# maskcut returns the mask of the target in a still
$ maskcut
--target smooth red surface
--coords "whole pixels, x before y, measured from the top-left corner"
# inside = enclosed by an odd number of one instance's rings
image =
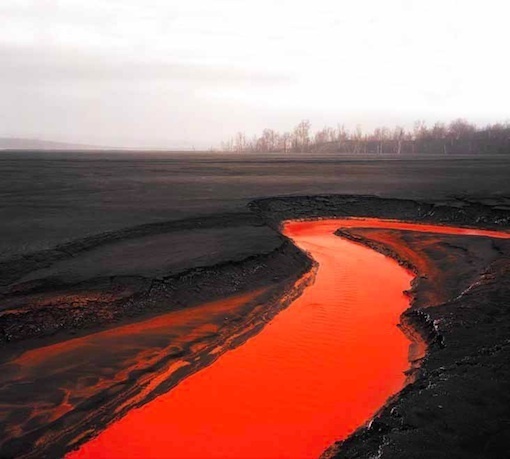
[[[403,371],[407,369],[409,342],[395,325],[409,303],[402,291],[409,288],[412,276],[394,261],[365,247],[334,236],[333,232],[340,227],[370,227],[404,229],[451,234],[473,234],[503,237],[500,233],[364,219],[287,222],[284,232],[319,263],[316,281],[290,306],[269,323],[263,331],[238,348],[223,355],[213,364],[183,381],[171,391],[139,409],[134,410],[68,457],[75,458],[167,458],[293,458],[316,457],[334,441],[343,438],[370,418],[390,396],[402,388],[405,381]]]

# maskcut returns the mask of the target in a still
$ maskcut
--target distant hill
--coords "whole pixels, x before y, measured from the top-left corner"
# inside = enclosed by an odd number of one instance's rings
[[[93,150],[104,149],[104,147],[80,144],[48,141],[38,139],[16,138],[0,138],[0,150]]]
[[[68,150],[79,151],[87,150],[92,151],[96,150],[105,151],[168,151],[196,151],[194,144],[184,141],[177,141],[166,147],[149,145],[113,147],[111,146],[79,144],[61,142],[49,141],[39,139],[19,138],[4,138],[0,137],[0,151],[5,150],[10,150],[27,151],[31,150],[40,151],[70,151]],[[200,145],[203,151],[208,150],[208,146]]]

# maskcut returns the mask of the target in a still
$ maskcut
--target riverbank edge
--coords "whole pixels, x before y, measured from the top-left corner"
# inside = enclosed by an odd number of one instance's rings
[[[374,217],[415,222],[427,222],[439,224],[452,224],[477,228],[509,229],[510,225],[510,212],[488,206],[456,199],[438,202],[424,202],[409,200],[385,199],[372,196],[364,196],[326,195],[328,196],[278,197],[252,201],[249,206],[251,213],[239,218],[244,222],[244,216],[249,215],[250,221],[256,220],[258,224],[265,224],[277,230],[284,220],[359,217]],[[378,417],[361,429],[340,445],[335,445],[333,449],[329,449],[324,457],[371,457],[362,455],[345,455],[343,451],[349,446],[361,441],[364,445],[373,444],[367,438],[376,440]],[[412,314],[402,326],[415,330],[423,337],[430,331],[431,322],[414,311],[415,318]],[[286,265],[285,256],[278,258],[275,268]],[[254,264],[264,264],[264,257],[253,257]],[[211,266],[211,276],[215,276],[219,273]],[[395,397],[400,397],[411,385]],[[244,261],[239,262],[240,266],[244,265]],[[271,281],[266,276],[266,283]],[[307,262],[303,261],[302,269]],[[222,221],[215,218],[214,222]],[[138,234],[133,229],[132,234]],[[420,326],[425,328],[420,332]],[[153,228],[148,231],[152,234]]]
[[[475,409],[462,399],[469,396],[470,380],[494,379],[494,371],[509,372],[502,364],[481,360],[485,356],[493,357],[506,352],[510,357],[510,341],[493,327],[483,331],[475,328],[479,321],[485,322],[484,306],[490,309],[490,315],[506,315],[509,309],[502,302],[510,301],[510,252],[502,254],[501,260],[491,263],[477,281],[467,291],[443,304],[428,309],[426,304],[416,309],[412,304],[420,293],[421,274],[411,262],[383,244],[340,229],[336,234],[369,247],[394,259],[416,275],[410,291],[411,305],[401,316],[399,327],[411,340],[426,344],[426,353],[416,360],[411,359],[406,386],[386,402],[365,425],[361,426],[349,437],[332,445],[321,455],[321,459],[388,458],[492,458],[502,458],[509,449],[510,414],[494,411],[498,404],[508,405],[499,392],[499,400],[479,403],[492,403],[491,408],[497,416],[483,420],[492,423],[488,431],[480,427]],[[417,223],[429,223],[462,226],[468,228],[510,230],[510,211],[454,201],[437,203],[381,199],[373,197],[339,196],[320,196],[316,197],[302,197],[267,199],[251,204],[257,211],[266,216],[272,225],[279,226],[278,221],[360,217],[373,217]],[[441,411],[445,407],[456,414],[452,417],[442,416]],[[474,329],[466,334],[462,327],[467,323]],[[503,317],[506,326],[510,328],[510,317]],[[449,432],[443,436],[436,425]],[[451,381],[462,380],[457,388]],[[499,386],[504,385],[505,378],[500,379]],[[480,400],[488,397],[486,393],[480,395]],[[475,429],[484,430],[483,435]]]

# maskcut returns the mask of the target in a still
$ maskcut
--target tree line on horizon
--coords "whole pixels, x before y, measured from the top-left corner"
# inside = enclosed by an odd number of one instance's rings
[[[463,119],[457,119],[447,124],[438,122],[429,128],[424,121],[417,121],[411,131],[399,126],[391,129],[385,127],[377,128],[372,133],[366,133],[358,126],[353,132],[340,125],[335,128],[325,127],[312,133],[310,120],[302,120],[292,131],[281,133],[272,129],[264,129],[260,136],[249,138],[240,131],[232,138],[221,145],[221,151],[238,152],[281,152],[285,153],[326,152],[333,152],[349,154],[419,154],[423,153],[466,154],[510,153],[510,122],[494,124],[481,128]]]

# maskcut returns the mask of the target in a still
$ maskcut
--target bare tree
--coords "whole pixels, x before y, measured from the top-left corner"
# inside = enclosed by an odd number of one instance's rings
[[[362,129],[360,125],[357,125],[355,132],[352,134],[352,138],[354,145],[353,153],[361,153],[363,137],[363,133]]]
[[[235,137],[233,147],[234,151],[239,152],[243,152],[247,150],[247,140],[245,134],[241,132],[238,132]]]
[[[293,135],[293,144],[295,151],[303,152],[307,152],[309,150],[310,142],[310,133],[311,125],[308,120],[303,120],[294,128]]]
[[[414,123],[414,127],[413,131],[414,135],[414,139],[417,140],[425,139],[428,135],[428,130],[425,121],[421,120],[419,120]]]
[[[405,133],[404,127],[398,126],[394,129],[393,135],[393,139],[396,143],[396,153],[397,155],[401,155],[402,151],[402,146]]]
[[[324,128],[316,132],[314,136],[314,143],[315,145],[319,145],[327,143],[330,141],[330,132],[331,128],[325,127]]]
[[[400,156],[410,145],[412,153],[437,153],[441,151],[445,154],[466,153],[497,153],[510,152],[510,122],[489,125],[483,128],[479,128],[463,119],[457,119],[447,125],[437,122],[429,130],[424,121],[417,121],[409,132],[398,126],[391,131],[385,127],[376,128],[370,135],[364,133],[359,125],[354,132],[350,133],[341,125],[334,129],[326,126],[315,133],[312,140],[310,123],[307,119],[302,121],[290,132],[285,132],[281,134],[271,129],[265,129],[259,137],[255,136],[249,141],[241,131],[232,139],[221,144],[223,151],[258,151],[262,152],[279,151],[286,152],[290,150],[298,152],[304,152],[316,149],[327,151],[362,153],[375,152],[379,154],[392,152]]]
[[[282,149],[285,154],[291,146],[292,137],[290,133],[286,132],[280,136]]]
[[[474,132],[476,128],[465,120],[463,119],[456,119],[449,124],[448,129],[448,134],[453,138],[457,140],[463,137],[468,137]]]

